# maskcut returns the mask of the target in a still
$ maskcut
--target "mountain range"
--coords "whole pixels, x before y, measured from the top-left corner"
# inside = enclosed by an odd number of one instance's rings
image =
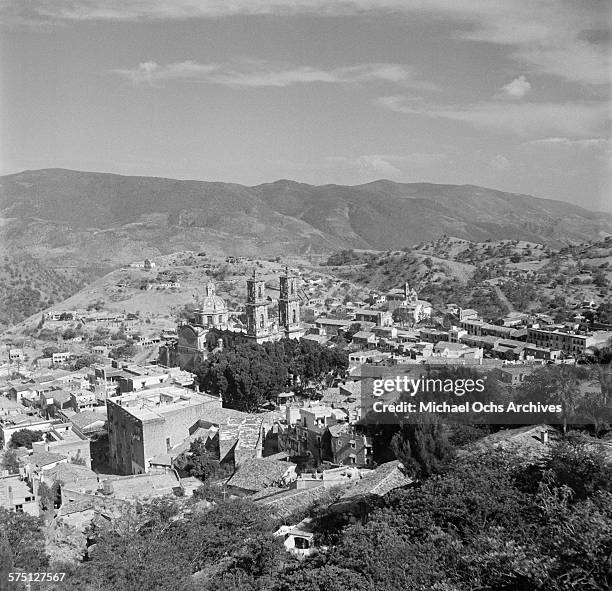
[[[237,184],[132,176],[45,168],[0,177],[0,243],[7,252],[27,252],[39,258],[67,263],[117,264],[181,250],[192,250],[248,256],[324,253],[347,248],[383,250],[396,249],[446,235],[474,241],[508,239],[533,241],[554,245],[597,239],[612,232],[612,214],[590,211],[568,203],[468,185],[447,185],[424,183],[399,183],[383,180],[355,186],[327,185],[317,186],[285,180],[250,187]]]

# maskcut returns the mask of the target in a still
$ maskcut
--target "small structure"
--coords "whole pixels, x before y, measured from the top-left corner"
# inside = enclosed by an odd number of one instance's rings
[[[306,518],[295,526],[283,526],[275,532],[274,536],[284,536],[284,546],[287,551],[301,558],[312,555],[316,550],[314,543],[314,526],[312,518]]]

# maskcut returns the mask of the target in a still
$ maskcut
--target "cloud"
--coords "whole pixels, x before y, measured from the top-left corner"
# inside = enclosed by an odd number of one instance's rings
[[[507,46],[511,57],[528,69],[528,73],[542,73],[557,76],[573,82],[594,85],[610,84],[611,52],[607,50],[602,25],[608,18],[607,1],[577,2],[570,0],[290,0],[136,0],[5,0],[0,5],[4,20],[11,22],[48,22],[55,23],[87,21],[152,21],[205,18],[209,19],[240,15],[271,15],[286,16],[307,14],[319,17],[372,13],[437,19],[452,26],[455,37],[466,41]]]
[[[565,137],[548,137],[529,141],[522,144],[524,146],[539,146],[562,147],[593,148],[607,148],[612,144],[612,140],[605,138],[595,137],[597,138],[572,139]]]
[[[417,79],[412,68],[405,65],[382,63],[362,64],[326,70],[308,66],[286,67],[257,60],[243,60],[232,63],[213,63],[203,64],[192,61],[186,61],[162,65],[152,61],[144,62],[133,68],[112,70],[112,73],[128,78],[135,84],[147,84],[153,86],[168,80],[190,80],[236,87],[285,87],[298,84],[319,83],[357,83],[377,81],[393,83],[423,89],[435,89],[434,85]]]
[[[391,154],[371,154],[352,157],[344,156],[330,156],[325,159],[328,163],[357,171],[364,178],[380,177],[397,178],[403,175],[406,168],[422,168],[447,159],[447,154],[441,153],[412,153],[403,155]]]
[[[523,74],[513,80],[509,83],[502,87],[501,92],[502,95],[508,97],[508,98],[519,99],[523,98],[531,89],[531,85]]]
[[[513,103],[492,101],[477,103],[463,107],[451,105],[437,105],[396,95],[377,98],[375,103],[382,107],[396,112],[433,118],[453,120],[470,124],[480,128],[493,129],[529,138],[557,136],[568,136],[575,139],[591,137],[605,129],[608,121],[608,107],[605,101],[528,102]]]
[[[501,155],[497,155],[490,160],[489,165],[493,168],[497,170],[506,170],[511,167],[511,163],[505,156]]]

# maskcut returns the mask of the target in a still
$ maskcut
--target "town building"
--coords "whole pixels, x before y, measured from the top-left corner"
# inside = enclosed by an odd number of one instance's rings
[[[166,452],[189,435],[189,429],[204,414],[206,407],[212,404],[211,398],[180,387],[167,386],[154,389],[128,393],[107,400],[107,407],[110,459],[111,467],[119,473],[128,474],[140,474],[148,471],[150,459]]]

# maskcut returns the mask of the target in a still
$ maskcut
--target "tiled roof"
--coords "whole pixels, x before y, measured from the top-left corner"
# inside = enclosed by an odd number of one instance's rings
[[[85,428],[99,421],[106,422],[107,418],[106,413],[102,413],[91,411],[83,411],[70,416],[69,420],[77,427],[81,429]]]
[[[35,452],[29,456],[25,457],[24,461],[29,464],[33,464],[39,467],[47,465],[67,459],[67,455],[59,454],[53,452],[41,451],[39,452]]]
[[[255,494],[250,497],[255,503],[269,507],[272,512],[281,517],[286,517],[297,511],[305,509],[312,505],[319,498],[326,494],[327,490],[321,481],[320,485],[305,489],[284,489],[272,487],[266,488]]]
[[[55,403],[60,403],[60,404],[64,403],[69,402],[71,398],[71,394],[64,390],[61,389],[57,390],[53,390],[46,395],[52,397]]]
[[[227,485],[250,491],[259,491],[280,481],[290,467],[295,465],[289,462],[277,460],[272,460],[264,458],[253,458],[243,462],[237,469],[237,470],[226,482]]]
[[[482,438],[465,446],[460,451],[461,455],[472,453],[478,454],[495,449],[516,453],[527,459],[534,460],[541,459],[548,454],[548,446],[542,443],[540,434],[544,431],[548,432],[550,439],[554,439],[558,438],[558,432],[553,428],[546,425],[527,425],[527,426],[511,429],[504,429]]]
[[[84,466],[68,463],[61,463],[45,472],[45,478],[49,478],[53,481],[60,481],[69,489],[83,492],[88,491],[95,492],[98,487],[98,476],[94,471]]]
[[[151,473],[121,477],[112,477],[108,479],[112,482],[113,493],[113,497],[117,499],[125,499],[129,500],[156,497],[171,493],[174,488],[180,485],[178,478],[173,472],[165,472],[159,474]]]
[[[362,478],[356,482],[345,491],[339,502],[340,504],[348,500],[352,501],[361,497],[373,495],[381,497],[394,490],[408,485],[412,483],[412,479],[405,474],[401,462],[395,460],[381,465],[374,470],[364,474]]]

